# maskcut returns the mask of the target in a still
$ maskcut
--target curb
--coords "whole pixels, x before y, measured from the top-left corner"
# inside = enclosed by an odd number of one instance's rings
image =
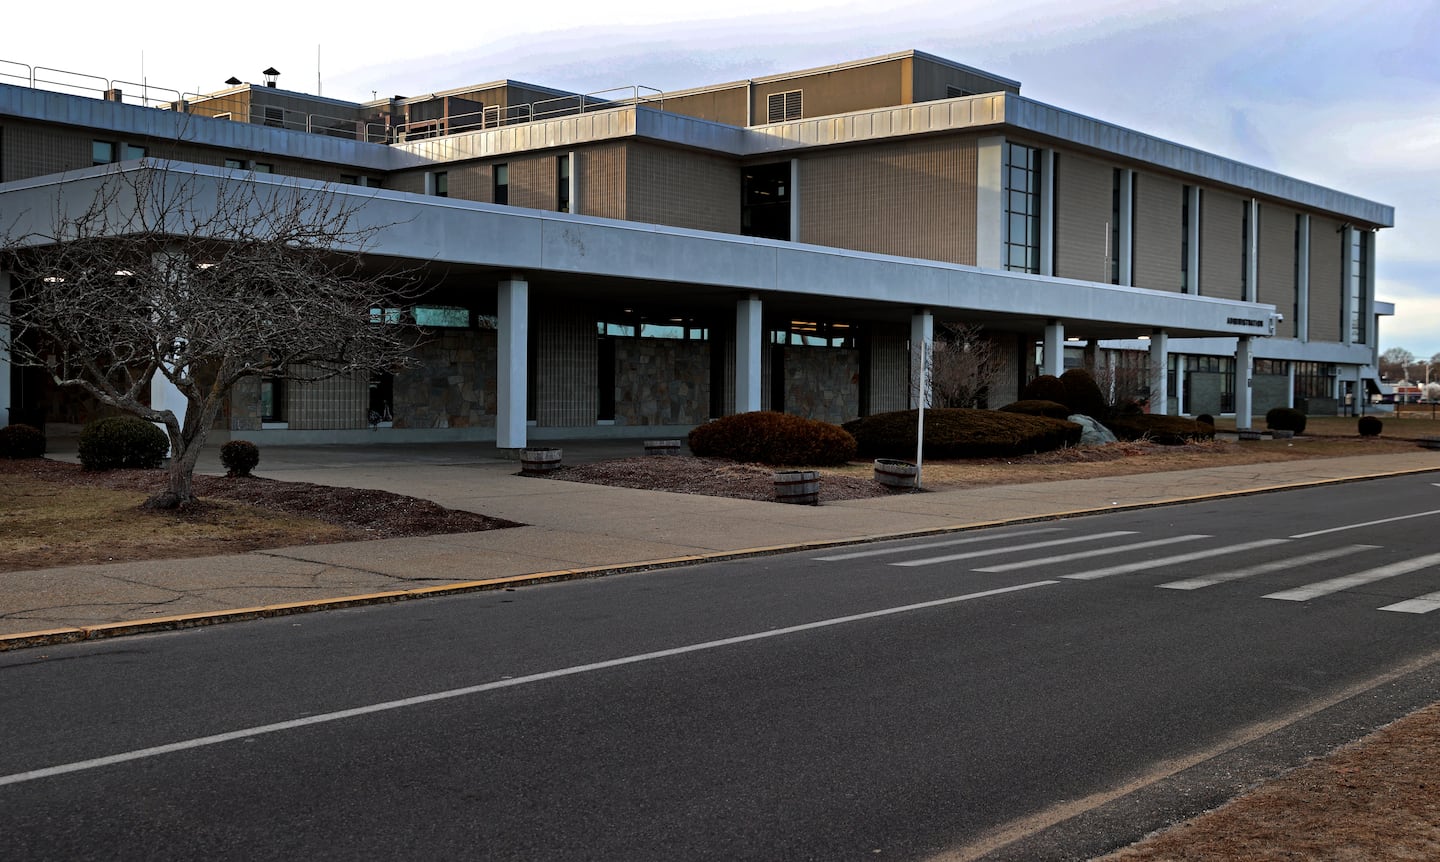
[[[629,563],[567,569],[410,589],[197,613],[86,626],[55,628],[0,636],[0,652],[33,647],[64,644],[139,634],[173,631],[223,623],[263,619],[335,609],[370,606],[440,596],[508,589],[526,585],[551,583],[796,552],[929,536],[1123,511],[1129,511],[1324,486],[1440,472],[1440,466],[1317,480],[1140,502],[1046,513],[1037,515],[880,534],[750,548]]]

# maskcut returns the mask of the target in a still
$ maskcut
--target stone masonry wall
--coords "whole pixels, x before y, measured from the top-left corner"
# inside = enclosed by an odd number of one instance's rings
[[[847,421],[859,416],[859,386],[860,354],[858,349],[786,346],[784,357],[786,386],[785,413],[835,423]]]
[[[615,425],[688,425],[704,423],[709,417],[710,361],[710,344],[705,341],[688,341],[676,339],[627,338],[616,341]]]
[[[498,364],[496,332],[489,330],[439,330],[417,352],[418,366],[397,372],[394,376],[393,426],[399,428],[444,428],[495,427],[497,408],[495,384]]]

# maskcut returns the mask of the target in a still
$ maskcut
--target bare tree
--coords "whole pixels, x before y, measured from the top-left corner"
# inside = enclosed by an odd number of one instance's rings
[[[984,335],[981,326],[962,323],[944,323],[932,346],[927,375],[931,395],[930,404],[936,407],[972,408],[985,406],[989,392],[999,381],[1004,371],[1005,363],[996,343]],[[918,392],[920,363],[912,361],[912,368],[916,369],[911,383],[912,393]]]
[[[1125,409],[1127,405],[1143,405],[1149,401],[1151,393],[1150,360],[1148,351],[1109,349],[1103,349],[1093,354],[1093,365],[1088,368],[1105,398],[1108,407],[1115,411]]]
[[[1383,352],[1379,358],[1379,370],[1383,378],[1389,380],[1400,380],[1409,379],[1409,367],[1416,365],[1416,357],[1409,351],[1400,347],[1392,347]]]
[[[192,472],[208,433],[234,385],[252,375],[308,380],[404,364],[411,337],[390,311],[408,292],[404,279],[364,273],[362,251],[380,228],[359,226],[359,206],[327,190],[293,184],[227,179],[142,163],[141,168],[118,171],[97,184],[61,183],[48,228],[33,228],[44,217],[33,213],[30,231],[12,227],[0,240],[3,266],[16,276],[10,309],[0,308],[0,323],[8,324],[11,362],[44,368],[57,386],[81,388],[100,402],[164,426],[171,448],[167,492],[149,500],[149,506],[171,507],[193,503]],[[158,375],[171,382],[185,400],[184,418],[150,404],[150,385]]]

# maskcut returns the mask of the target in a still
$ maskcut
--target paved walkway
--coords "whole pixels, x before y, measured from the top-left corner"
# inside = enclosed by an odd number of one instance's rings
[[[485,444],[265,447],[257,474],[271,478],[386,490],[436,501],[443,505],[523,522],[529,526],[487,532],[283,548],[223,556],[68,567],[10,573],[0,577],[0,648],[191,625],[228,617],[254,617],[465,588],[492,588],[498,583],[579,577],[598,572],[657,566],[800,546],[849,542],[1126,507],[1440,468],[1440,452],[1320,459],[882,497],[808,507],[592,485],[517,476],[518,465]],[[561,441],[567,464],[641,454],[641,441]],[[206,451],[201,472],[221,472],[217,453]]]

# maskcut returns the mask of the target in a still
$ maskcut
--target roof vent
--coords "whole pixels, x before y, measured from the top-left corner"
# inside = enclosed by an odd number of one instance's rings
[[[265,86],[272,88],[277,87],[277,80],[280,72],[272,66],[263,71]]]
[[[224,82],[230,86],[238,86],[242,84],[241,80],[234,76],[232,76]]]

